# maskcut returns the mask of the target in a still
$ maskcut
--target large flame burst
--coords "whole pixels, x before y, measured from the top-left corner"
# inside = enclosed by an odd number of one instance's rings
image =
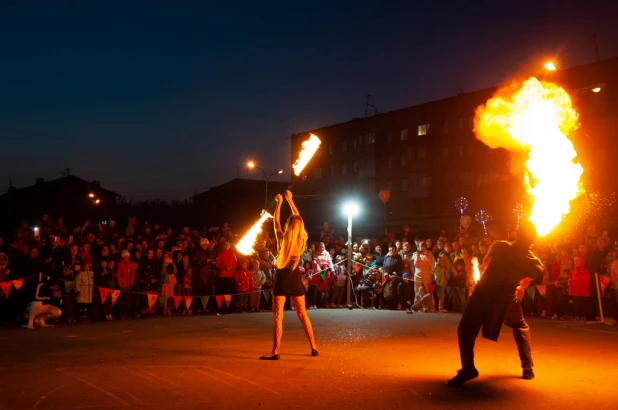
[[[236,248],[241,254],[245,255],[249,255],[253,253],[253,247],[257,240],[258,235],[262,232],[262,226],[266,220],[271,219],[272,215],[265,211],[264,210],[260,218],[249,230],[237,244]]]
[[[314,134],[310,134],[310,138],[302,142],[302,148],[300,152],[299,157],[293,165],[294,173],[296,176],[300,176],[303,170],[309,162],[321,144],[321,140]]]
[[[578,115],[572,105],[571,99],[564,89],[552,83],[541,82],[535,78],[530,78],[516,92],[502,91],[483,106],[478,107],[475,118],[475,131],[477,138],[491,148],[505,148],[511,151],[523,151],[528,154],[525,164],[526,171],[524,180],[532,205],[529,219],[535,226],[540,236],[548,235],[570,211],[570,201],[577,197],[581,191],[580,180],[583,170],[582,166],[574,161],[577,155],[572,143],[567,136],[577,127]]]
[[[473,271],[473,277],[475,284],[480,280],[481,274],[480,276],[479,262],[477,257],[473,257],[471,260]]]

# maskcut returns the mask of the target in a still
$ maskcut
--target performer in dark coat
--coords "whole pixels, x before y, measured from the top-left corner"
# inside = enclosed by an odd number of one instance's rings
[[[513,333],[520,357],[524,379],[534,378],[529,329],[522,312],[521,301],[525,288],[533,282],[541,284],[544,270],[542,262],[531,253],[530,247],[537,237],[536,229],[532,223],[526,221],[521,223],[514,243],[498,241],[493,244],[484,260],[481,270],[484,274],[476,286],[473,293],[469,299],[458,328],[458,338],[462,368],[455,377],[447,383],[452,386],[461,386],[467,381],[479,376],[474,364],[474,345],[479,332],[482,327],[482,337],[494,341],[498,340],[502,323],[512,328]]]

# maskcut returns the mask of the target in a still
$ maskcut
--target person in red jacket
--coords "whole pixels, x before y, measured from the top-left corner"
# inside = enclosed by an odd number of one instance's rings
[[[116,278],[117,287],[122,291],[118,301],[118,309],[121,320],[126,320],[130,315],[133,298],[131,292],[136,279],[136,272],[139,265],[129,260],[131,254],[124,249],[121,253],[121,260],[117,263]]]
[[[592,300],[590,291],[591,277],[590,273],[586,267],[585,259],[579,255],[574,258],[574,267],[569,274],[569,296],[573,299],[575,308],[575,316],[579,318],[585,317],[589,321],[594,320]]]
[[[246,259],[242,259],[240,263],[240,269],[236,273],[235,279],[237,288],[237,293],[239,293],[236,297],[236,308],[238,313],[248,310],[248,302],[250,293],[253,289],[253,277],[252,273],[248,269],[248,262]]]
[[[225,241],[223,250],[218,254],[216,259],[218,270],[218,275],[216,283],[216,294],[233,294],[236,292],[235,273],[238,266],[238,262],[236,256],[231,249],[230,241]]]

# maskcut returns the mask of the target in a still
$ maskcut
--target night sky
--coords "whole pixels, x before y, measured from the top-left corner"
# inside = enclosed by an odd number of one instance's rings
[[[65,167],[86,180],[101,180],[103,186],[129,198],[183,199],[236,177],[239,166],[243,177],[247,176],[243,163],[252,158],[270,172],[284,168],[283,180],[289,177],[289,134],[361,117],[367,91],[382,112],[453,95],[460,89],[469,91],[499,84],[519,71],[555,55],[563,67],[596,61],[592,34],[596,33],[601,58],[618,57],[618,1],[424,1],[350,1],[221,2],[199,1],[50,1],[4,0],[0,2],[0,133],[3,144],[0,154],[0,191],[6,192],[9,174],[16,187],[32,185],[36,177],[57,178]],[[248,176],[261,177],[255,170]]]

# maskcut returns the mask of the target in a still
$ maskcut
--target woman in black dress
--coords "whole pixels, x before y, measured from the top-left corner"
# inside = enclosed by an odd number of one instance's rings
[[[276,261],[276,272],[273,290],[273,347],[270,353],[259,358],[263,360],[279,360],[283,325],[284,304],[287,296],[291,297],[296,307],[296,313],[302,324],[310,344],[312,356],[317,356],[318,352],[314,337],[311,323],[305,307],[305,293],[306,289],[300,268],[301,257],[304,251],[308,236],[304,226],[303,220],[293,202],[292,194],[288,189],[285,193],[285,197],[293,213],[286,222],[285,231],[281,230],[280,217],[280,212],[283,200],[281,195],[276,196],[276,206],[274,214],[274,221],[278,250]]]

